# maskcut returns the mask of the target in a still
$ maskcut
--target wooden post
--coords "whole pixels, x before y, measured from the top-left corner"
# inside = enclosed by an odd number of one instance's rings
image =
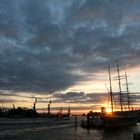
[[[88,112],[87,117],[87,127],[90,128],[90,114]]]
[[[75,128],[77,128],[77,115],[75,115]]]

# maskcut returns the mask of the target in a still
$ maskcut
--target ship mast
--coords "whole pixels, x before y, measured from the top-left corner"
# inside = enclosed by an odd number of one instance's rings
[[[117,67],[118,79],[119,91],[120,101],[121,111],[123,111],[123,103],[122,96],[121,83],[121,79],[119,65],[117,58],[116,61]]]
[[[110,70],[110,66],[108,66],[109,76],[110,89],[109,93],[110,93],[111,102],[111,106],[112,112],[113,114],[113,99],[112,86],[111,74]]]
[[[126,84],[127,98],[128,105],[128,109],[130,112],[130,98],[128,85],[128,78],[126,77],[128,77],[125,69],[124,68],[125,72],[125,76]]]

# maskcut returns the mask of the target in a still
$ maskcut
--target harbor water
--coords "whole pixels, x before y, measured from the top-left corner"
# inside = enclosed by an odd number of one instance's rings
[[[69,120],[50,119],[42,118],[0,118],[0,140],[133,140],[133,134],[137,132],[140,132],[140,123],[135,126],[127,128],[116,130],[93,129],[88,130],[83,128],[81,128],[80,124],[81,118],[78,118],[77,127],[75,127],[74,118],[72,118]]]

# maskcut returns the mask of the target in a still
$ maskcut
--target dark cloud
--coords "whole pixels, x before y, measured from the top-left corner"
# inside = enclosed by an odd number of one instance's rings
[[[96,76],[97,73],[106,69],[107,65],[113,63],[116,58],[120,58],[122,65],[127,63],[130,67],[139,65],[140,55],[140,42],[139,38],[140,34],[140,12],[139,10],[140,2],[136,0],[131,1],[95,0],[71,0],[67,1],[63,0],[44,0],[40,1],[36,0],[1,0],[0,3],[0,89],[18,91],[43,92],[52,92],[65,89],[75,84],[80,81],[84,81],[88,79],[89,75],[94,73],[95,79],[99,77]],[[67,93],[64,98],[71,98],[72,93]],[[86,95],[79,93],[77,96],[83,99]]]
[[[66,93],[56,93],[52,95],[54,96],[51,96],[55,99],[51,102],[56,103],[61,103],[59,102],[68,103],[72,103],[79,104],[77,103],[92,104],[100,104],[101,102],[104,103],[102,102],[107,102],[108,95],[105,93],[87,93],[87,94],[83,92],[68,92]]]
[[[92,93],[76,92],[68,92],[66,93],[56,93],[52,95],[52,104],[59,103],[66,103],[70,105],[72,104],[76,105],[71,107],[72,110],[100,110],[100,108],[106,104],[110,105],[110,97],[108,93]],[[140,93],[133,93],[131,96],[132,106],[138,107],[139,105],[140,97],[139,95]],[[114,103],[115,107],[119,107],[119,105],[120,105],[118,101],[119,97],[114,94]],[[56,106],[58,107],[54,107],[51,109],[58,110],[59,110],[61,106]],[[63,106],[62,108],[65,110],[67,110],[68,106]],[[46,101],[40,100],[41,103],[46,103]],[[127,98],[126,101],[127,103]]]

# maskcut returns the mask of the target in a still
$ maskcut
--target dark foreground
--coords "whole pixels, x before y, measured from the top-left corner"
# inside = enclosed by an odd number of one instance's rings
[[[77,126],[77,128],[75,128],[74,119],[72,118],[69,120],[56,120],[43,118],[17,118],[19,119],[13,118],[9,118],[11,119],[5,118],[0,118],[0,140],[133,140],[133,134],[137,132],[140,132],[140,124],[137,124],[137,125],[130,128],[127,128],[119,130],[112,130],[114,131],[109,130],[107,131],[103,129],[97,130],[99,129],[93,129],[89,130],[81,128],[79,123]]]

